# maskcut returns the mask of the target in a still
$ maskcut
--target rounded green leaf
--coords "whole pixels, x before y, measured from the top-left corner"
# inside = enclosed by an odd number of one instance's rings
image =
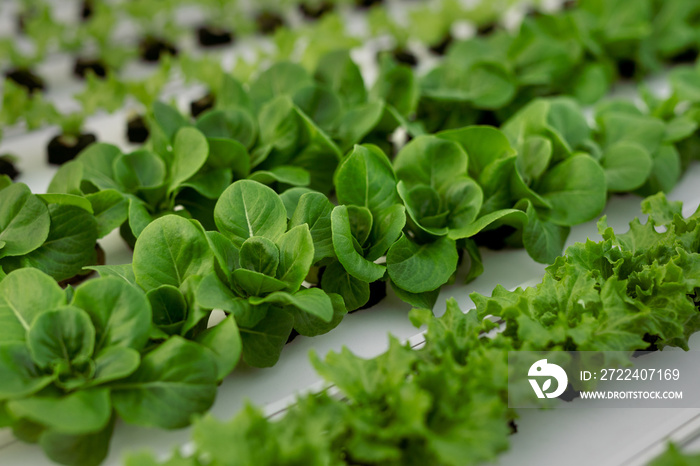
[[[273,65],[262,73],[259,76],[251,85],[249,95],[254,106],[257,110],[265,103],[280,95],[292,95],[298,90],[313,83],[312,79],[309,75],[305,68],[297,64],[286,62],[278,62]]]
[[[288,339],[294,324],[294,318],[287,312],[276,308],[268,311],[268,317],[260,322],[255,326],[251,328],[240,328],[243,349],[242,352],[244,361],[248,364],[254,367],[271,367],[278,361],[281,352]]]
[[[232,276],[235,283],[249,296],[262,296],[268,293],[282,290],[288,287],[287,283],[270,276],[251,270],[241,268],[241,269],[234,270]]]
[[[214,218],[219,231],[230,238],[239,249],[244,241],[251,236],[261,236],[275,241],[286,231],[287,223],[287,217],[285,207],[278,195],[270,188],[260,183],[249,180],[239,180],[226,189],[217,203],[214,212]]]
[[[293,94],[293,101],[300,109],[323,129],[326,130],[334,128],[336,120],[342,115],[343,111],[342,104],[338,96],[330,89],[315,84],[300,89]]]
[[[204,412],[213,402],[216,394],[217,374],[216,360],[209,350],[200,345],[177,336],[174,336],[143,357],[141,365],[138,370],[126,379],[112,386],[112,399],[115,409],[127,423],[171,429],[183,427],[189,424],[192,415]]]
[[[147,340],[151,321],[151,307],[145,295],[141,290],[122,279],[115,277],[105,277],[89,281],[78,287],[75,292],[72,304],[86,311],[95,327],[96,333],[96,353],[105,347],[119,346],[130,347],[140,350],[145,344]]]
[[[153,322],[156,326],[167,334],[179,334],[185,322],[188,312],[188,306],[184,296],[180,290],[170,285],[164,285],[151,290],[146,294],[153,313]],[[148,328],[147,324],[144,329]]]
[[[280,237],[277,243],[279,250],[279,266],[277,269],[277,278],[287,284],[287,290],[291,292],[297,291],[308,274],[314,259],[314,243],[308,225],[302,224],[294,227]]]
[[[578,224],[593,219],[601,213],[606,204],[606,187],[605,174],[601,166],[591,157],[585,154],[578,154],[554,166],[543,178],[537,189],[544,199],[550,202],[552,207],[547,216],[553,223],[566,226]]]
[[[208,111],[199,118],[196,123],[196,127],[208,138],[223,138],[221,140],[230,140],[241,144],[244,148],[249,147],[253,144],[257,135],[257,125],[255,121],[248,111],[240,108],[230,108],[232,109]]]
[[[140,362],[140,353],[134,349],[126,347],[113,346],[106,348],[102,351],[94,358],[95,366],[95,371],[92,379],[85,386],[92,386],[120,379],[128,376],[134,372],[138,367]]]
[[[392,281],[402,289],[412,293],[420,293],[434,290],[447,282],[456,269],[458,257],[455,241],[446,237],[440,238],[433,242],[420,245],[412,241],[404,235],[390,248],[387,254],[387,270]]]
[[[25,341],[27,332],[34,318],[41,313],[65,304],[66,300],[64,292],[53,279],[41,271],[30,268],[16,270],[8,274],[0,283],[0,342]]]
[[[144,188],[154,188],[162,185],[165,180],[166,172],[166,166],[162,159],[154,153],[147,150],[143,149],[127,154],[119,155],[114,162],[114,172],[116,179],[124,190],[128,192],[134,192],[139,189]]]
[[[17,183],[4,188],[0,197],[0,241],[4,242],[4,247],[0,249],[0,258],[7,256],[17,256],[26,254],[41,246],[49,234],[50,222],[49,212],[45,204],[37,196],[33,195],[27,186],[21,183]]]
[[[324,194],[313,192],[306,192],[301,195],[291,216],[290,223],[290,229],[303,224],[308,225],[312,239],[314,252],[313,264],[327,257],[334,257],[335,254],[333,250],[331,228],[331,214],[333,205]]]
[[[83,165],[83,180],[89,182],[97,188],[101,190],[108,189],[120,190],[121,188],[117,180],[114,168],[115,161],[121,154],[120,149],[114,145],[103,143],[96,143],[89,146],[80,153],[76,159]]]
[[[286,306],[290,306],[307,313],[315,316],[325,322],[330,322],[333,316],[333,306],[328,295],[319,288],[305,288],[293,294],[282,292],[276,292],[269,295],[264,298],[250,298],[251,304],[256,305],[268,303],[277,305],[281,307]]]
[[[213,254],[204,233],[190,221],[176,215],[167,215],[154,221],[144,229],[135,244],[133,259],[133,268],[137,283],[147,291],[162,285],[170,285],[178,288],[188,277],[195,275],[204,275],[213,269]]]
[[[604,149],[601,161],[604,170],[608,190],[621,192],[634,190],[642,185],[648,179],[652,169],[652,159],[647,150],[635,142],[622,141]]]
[[[365,281],[356,278],[348,273],[343,267],[340,262],[335,261],[326,267],[321,280],[321,288],[328,293],[335,293],[341,296],[344,301],[348,311],[352,311],[359,308],[368,302],[370,295],[370,291],[369,284]]]
[[[52,430],[43,432],[39,440],[39,443],[42,449],[50,459],[60,464],[74,464],[84,466],[98,466],[103,462],[107,455],[115,421],[112,419],[105,427],[97,432],[87,434],[77,435],[60,433]]]
[[[346,206],[338,206],[333,209],[331,216],[333,246],[338,259],[348,273],[360,280],[370,283],[379,279],[384,275],[385,267],[375,263],[366,259],[356,250],[354,238],[351,231],[351,226],[348,214],[348,210]]]
[[[457,177],[466,175],[468,166],[467,155],[458,143],[433,136],[418,136],[400,150],[393,162],[397,177],[405,183],[409,189],[418,184],[423,184],[431,187],[439,191],[444,187],[447,182]]]
[[[258,236],[254,236],[249,238],[241,245],[239,258],[240,267],[274,277],[278,269],[280,262],[280,252],[276,244],[267,238]]]
[[[346,157],[336,171],[334,178],[336,193],[339,203],[347,205],[363,206],[374,212],[388,207],[400,201],[396,192],[396,177],[389,161],[385,154],[376,146],[366,145],[354,146],[353,151]]]
[[[0,400],[11,398],[18,398],[30,395],[40,390],[49,384],[53,380],[52,376],[46,375],[36,366],[25,343],[5,343],[0,345],[0,385]]]
[[[512,148],[508,139],[499,129],[489,126],[470,126],[465,128],[443,131],[436,134],[437,137],[456,142],[461,145],[468,155],[469,163],[469,173],[473,178],[478,178],[484,168],[497,159],[506,158],[515,154],[515,150]]]
[[[209,146],[206,138],[198,129],[191,127],[183,127],[177,131],[173,144],[173,156],[170,171],[170,192],[175,191],[179,185],[197,173],[207,160],[209,153]]]
[[[43,312],[34,319],[27,335],[27,342],[34,361],[42,368],[49,369],[56,364],[63,363],[69,366],[86,362],[91,358],[95,345],[95,329],[87,313],[81,309],[72,306],[68,306]]]
[[[55,396],[49,396],[35,397],[13,400],[8,403],[8,408],[16,417],[29,419],[34,422],[38,423],[58,432],[69,434],[81,434],[95,432],[104,428],[110,420],[112,411],[108,389],[100,388],[99,389],[81,390],[61,397]]]
[[[217,366],[217,379],[222,380],[232,371],[240,359],[242,350],[242,343],[236,320],[234,315],[230,315],[213,327],[209,328],[197,336],[196,341],[214,354]]]

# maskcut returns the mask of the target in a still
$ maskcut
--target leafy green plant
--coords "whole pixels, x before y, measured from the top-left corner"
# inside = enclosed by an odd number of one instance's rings
[[[307,223],[299,223],[315,206],[316,198],[303,195],[292,217],[292,223],[297,223],[288,227],[285,207],[279,196],[269,188],[253,180],[240,180],[231,185],[217,202],[214,215],[219,232],[206,232],[216,259],[211,270],[205,274],[197,290],[196,299],[198,305],[207,309],[220,309],[232,314],[239,328],[243,345],[242,357],[249,365],[266,367],[274,364],[293,329],[302,335],[312,336],[328,332],[338,324],[346,312],[342,297],[328,293],[318,288],[308,288],[302,285],[315,259],[314,238]]]
[[[336,396],[327,391],[301,396],[282,418],[271,422],[256,408],[248,406],[227,423],[208,416],[196,422],[193,438],[196,446],[194,453],[184,457],[178,453],[172,461],[191,466],[205,460],[217,464],[287,464],[336,462],[340,464],[403,464],[416,460],[428,464],[479,464],[493,460],[508,447],[509,425],[518,414],[508,407],[508,352],[518,350],[631,351],[648,348],[647,334],[657,337],[657,347],[678,346],[687,349],[688,337],[700,329],[697,296],[700,283],[692,272],[698,266],[698,212],[685,219],[680,215],[682,204],[667,201],[663,195],[656,195],[643,202],[643,211],[650,215],[646,225],[634,219],[627,234],[616,235],[602,220],[598,223],[604,239],[600,242],[576,243],[548,269],[541,283],[534,287],[509,291],[498,285],[490,297],[472,294],[477,309],[463,314],[453,299],[448,301],[445,315],[436,319],[428,309],[413,309],[411,319],[416,326],[428,325],[424,345],[415,350],[392,339],[387,352],[366,360],[344,349],[321,360],[313,353],[312,362],[324,379],[335,386]],[[159,464],[150,454],[132,455],[125,463],[130,466],[148,466]],[[486,315],[499,316],[506,321],[503,331],[490,332],[499,326]],[[655,231],[658,224],[667,226],[664,232]],[[677,451],[666,455],[678,460]]]
[[[320,284],[325,290],[339,293],[344,299],[349,310],[354,310],[364,305],[370,298],[369,284],[383,278],[387,267],[376,263],[399,237],[406,221],[405,210],[396,191],[396,177],[387,156],[374,145],[356,146],[335,172],[334,182],[339,205],[333,208],[330,216],[333,248],[337,260],[327,265]]]
[[[98,236],[98,224],[91,204],[83,198],[72,194],[33,194],[24,183],[12,183],[7,176],[1,176],[0,181],[0,267],[6,273],[23,268],[36,268],[48,274],[58,281],[65,280],[84,273],[83,266],[94,265],[97,259],[95,247]]]
[[[5,415],[4,420],[22,440],[39,443],[50,458],[63,464],[97,465],[105,458],[117,414],[129,423],[175,429],[188,423],[190,415],[207,409],[214,400],[216,381],[216,365],[210,352],[198,345],[176,337],[151,350],[147,348],[151,318],[151,308],[145,294],[125,281],[111,277],[96,279],[82,285],[68,295],[49,276],[30,268],[9,273],[1,283],[0,313],[6,323],[0,339],[1,366],[4,382],[0,397]]]

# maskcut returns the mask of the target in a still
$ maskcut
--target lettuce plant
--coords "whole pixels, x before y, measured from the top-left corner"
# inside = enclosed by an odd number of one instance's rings
[[[217,202],[214,215],[219,232],[206,232],[215,258],[213,267],[204,274],[196,294],[196,304],[206,309],[220,309],[232,314],[239,328],[243,347],[242,358],[250,365],[264,367],[274,364],[293,329],[303,335],[312,336],[327,332],[339,323],[346,311],[343,300],[339,295],[326,292],[318,288],[302,286],[315,259],[314,239],[306,222],[288,226],[285,207],[279,196],[270,188],[251,180],[240,180],[231,185]],[[292,217],[294,222],[307,213],[314,201],[305,194]]]
[[[84,272],[82,267],[95,264],[97,259],[95,247],[98,236],[98,222],[95,217],[92,205],[84,198],[71,194],[57,194],[53,193],[34,195],[24,183],[12,183],[7,176],[1,176],[0,181],[0,261],[0,268],[6,273],[23,268],[35,268],[49,275],[59,281],[69,279]]]
[[[93,280],[66,294],[52,279],[38,270],[29,268],[10,273],[0,284],[0,314],[6,324],[0,337],[0,367],[4,382],[0,396],[6,425],[10,425],[17,436],[25,441],[38,442],[50,458],[64,464],[98,465],[106,455],[117,414],[129,423],[173,429],[186,425],[193,413],[202,412],[212,404],[216,390],[217,371],[213,354],[199,345],[174,336],[152,350],[147,347],[151,318],[150,302],[141,290],[118,278],[110,277]]]
[[[325,290],[339,293],[344,298],[349,310],[358,309],[370,299],[369,284],[384,278],[387,266],[376,263],[398,239],[406,221],[405,209],[396,190],[396,177],[389,160],[378,147],[370,145],[361,145],[354,148],[336,171],[334,182],[339,203],[331,212],[332,245],[337,260],[326,267],[321,283]]]

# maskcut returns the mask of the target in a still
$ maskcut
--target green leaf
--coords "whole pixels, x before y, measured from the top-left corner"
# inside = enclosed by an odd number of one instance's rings
[[[250,328],[240,328],[241,336],[243,347],[242,353],[244,361],[251,366],[256,367],[272,367],[279,359],[280,354],[291,332],[294,323],[294,319],[291,314],[280,309],[271,309],[268,313],[268,318],[264,319],[254,327]]]
[[[222,195],[215,207],[214,216],[219,231],[231,239],[239,249],[244,241],[251,236],[261,236],[275,241],[286,231],[287,219],[284,205],[278,195],[271,189],[257,182],[249,180],[241,180],[232,184]]]
[[[641,205],[643,213],[649,215],[649,218],[654,221],[657,225],[668,225],[672,223],[676,215],[682,215],[682,202],[678,201],[668,201],[666,197],[663,193],[658,193],[643,200]]]
[[[39,391],[52,382],[53,376],[45,375],[35,364],[27,347],[24,343],[4,343],[0,345],[0,376],[2,383],[0,386],[0,399],[10,399],[28,396]]]
[[[280,307],[289,306],[317,317],[328,324],[333,316],[333,308],[332,303],[328,295],[318,288],[305,288],[293,294],[282,292],[274,292],[264,298],[250,298],[250,303],[254,305],[267,304],[274,304]]]
[[[96,193],[86,195],[85,198],[89,201],[98,224],[98,238],[103,238],[117,228],[127,220],[128,216],[128,208],[129,204],[128,199],[116,190],[109,189],[100,191]]]
[[[379,279],[384,275],[385,267],[375,263],[366,259],[355,249],[354,243],[354,238],[351,231],[351,226],[347,207],[342,205],[334,208],[331,215],[333,246],[338,259],[348,273],[360,280],[369,283],[373,282]]]
[[[370,296],[370,289],[368,283],[349,274],[343,267],[340,262],[335,261],[326,267],[321,280],[321,288],[329,294],[334,293],[340,295],[343,299],[346,305],[348,311],[352,311],[366,304]]]
[[[266,185],[268,185],[276,182],[295,186],[308,186],[310,183],[310,175],[308,171],[299,167],[283,165],[271,168],[270,170],[261,170],[255,171],[247,178]]]
[[[215,326],[210,328],[199,334],[196,338],[197,343],[212,351],[215,356],[217,367],[217,380],[223,380],[228,374],[232,372],[241,357],[242,349],[242,340],[234,316],[230,315]]]
[[[418,293],[411,293],[398,287],[393,281],[389,280],[392,288],[398,298],[416,308],[432,309],[437,301],[440,292],[440,288],[431,291]]]
[[[640,194],[646,196],[655,194],[660,191],[666,192],[670,192],[679,180],[681,175],[681,162],[679,153],[674,146],[665,144],[661,146],[657,152],[652,156],[653,162],[650,176],[646,183],[636,191]]]
[[[314,259],[314,243],[308,225],[303,224],[294,227],[280,237],[277,241],[277,245],[279,249],[279,265],[276,276],[280,280],[287,283],[287,290],[291,292],[297,291],[308,274]]]
[[[39,442],[46,455],[52,460],[61,464],[79,464],[83,466],[97,466],[103,462],[107,455],[115,421],[111,420],[101,431],[82,435],[75,435],[60,433],[52,430],[46,431],[40,437]]]
[[[112,399],[115,409],[127,423],[171,429],[183,427],[189,424],[192,415],[201,413],[211,406],[216,394],[217,366],[214,356],[206,348],[177,336],[173,336],[155,349],[144,356],[138,370],[126,379],[112,386]]]
[[[526,183],[530,181],[539,179],[545,172],[548,167],[552,157],[552,144],[550,140],[544,137],[535,135],[525,139],[522,150],[518,153],[516,164],[519,171]]]
[[[241,287],[248,296],[262,296],[262,295],[287,288],[288,284],[276,278],[254,271],[246,269],[235,269],[232,274],[234,282]]]
[[[362,206],[374,212],[384,209],[399,202],[398,195],[396,191],[396,177],[390,162],[385,154],[378,147],[370,145],[354,146],[353,151],[342,161],[334,176],[334,183],[339,204]]]
[[[49,235],[50,221],[49,212],[46,206],[37,196],[33,195],[27,186],[21,183],[17,183],[3,189],[0,198],[0,241],[4,242],[4,247],[0,249],[0,258],[8,256],[18,256],[26,254],[36,249],[42,245]]]
[[[114,175],[122,190],[131,193],[143,188],[153,188],[162,186],[165,181],[166,175],[166,167],[165,162],[153,152],[143,149],[127,154],[119,155],[114,161]]]
[[[194,175],[205,163],[209,154],[209,146],[206,138],[201,132],[194,128],[188,127],[182,127],[175,135],[173,146],[173,157],[169,175],[170,181],[168,192],[173,192],[184,182]]]
[[[327,333],[334,328],[340,323],[347,312],[343,299],[340,295],[333,293],[326,295],[330,298],[333,312],[330,321],[326,321],[311,313],[302,310],[296,307],[287,308],[294,318],[294,329],[300,334],[304,336],[315,336]]]
[[[265,317],[266,313],[265,309],[257,308],[252,308],[248,301],[237,296],[220,281],[215,274],[211,274],[204,277],[199,286],[196,292],[196,301],[199,306],[208,309],[219,309],[233,314],[237,324],[241,327],[253,327]]]
[[[306,192],[301,195],[291,217],[289,224],[290,230],[296,227],[304,224],[308,225],[313,243],[314,254],[312,263],[316,263],[323,259],[335,257],[335,253],[333,249],[331,227],[331,213],[333,209],[333,205],[324,194],[313,192]]]
[[[213,270],[213,254],[204,233],[190,221],[175,215],[168,215],[155,220],[145,228],[139,237],[134,248],[133,263],[133,268],[137,283],[147,291],[165,284],[180,287],[188,277],[195,275],[205,275],[208,271]]]
[[[120,149],[114,145],[103,143],[96,143],[89,146],[79,154],[76,160],[83,164],[83,180],[90,183],[100,190],[110,189],[121,190],[120,184],[116,181],[117,179],[114,169],[115,161],[120,157],[121,153]]]
[[[450,230],[455,229],[459,229],[473,222],[476,218],[481,209],[483,201],[483,193],[477,182],[467,177],[461,177],[454,180],[444,194],[445,209],[449,212],[447,219],[447,226]]]
[[[95,363],[95,371],[92,379],[85,386],[93,386],[124,378],[133,373],[138,367],[140,363],[140,353],[134,349],[126,347],[113,346],[106,348],[97,354],[94,359]]]
[[[556,225],[550,222],[540,220],[536,210],[529,201],[526,212],[527,216],[527,220],[524,226],[522,236],[523,245],[530,256],[537,262],[551,264],[555,259],[561,255],[570,230],[570,227]]]
[[[9,273],[0,283],[0,342],[11,342],[15,341],[22,342],[26,341],[26,334],[34,318],[43,312],[66,304],[66,298],[64,292],[53,279],[39,270],[28,268],[19,270]]]
[[[211,167],[215,170],[230,168],[232,171],[234,179],[239,179],[247,177],[250,172],[250,158],[246,149],[243,145],[234,140],[213,138],[207,138],[209,149],[209,155],[206,165]]]
[[[254,119],[248,111],[240,108],[231,108],[229,109],[208,111],[199,118],[196,123],[196,127],[208,138],[217,138],[221,141],[229,140],[241,144],[243,148],[250,148],[253,144],[257,136],[257,125]],[[217,95],[217,105],[219,97]]]
[[[123,279],[115,277],[105,277],[86,282],[76,289],[72,304],[86,311],[95,327],[96,335],[95,353],[99,353],[104,348],[116,346],[130,347],[139,350],[143,348],[148,338],[148,331],[151,321],[151,307],[145,295],[140,289]]]
[[[71,306],[44,311],[34,319],[27,334],[27,342],[34,361],[41,367],[45,369],[50,369],[63,363],[69,367],[73,364],[81,364],[87,362],[92,356],[95,345],[95,329],[86,312],[81,309]]]
[[[47,193],[70,194],[81,196],[83,194],[80,186],[83,178],[84,166],[80,161],[72,160],[61,165],[51,181],[47,189]]]
[[[502,107],[512,100],[516,90],[516,83],[513,75],[503,64],[483,61],[474,63],[469,66],[456,66],[452,63],[447,62],[435,68],[424,77],[421,85],[423,94],[431,98],[441,101],[470,102],[477,108],[484,109],[496,109]]]
[[[652,159],[646,149],[634,142],[622,141],[608,147],[604,150],[601,164],[605,172],[605,176],[608,190],[615,192],[622,192],[631,191],[643,185],[650,175],[652,168]]]
[[[439,191],[443,189],[447,183],[455,178],[467,174],[468,158],[461,146],[457,143],[433,136],[418,136],[400,150],[393,162],[397,177],[406,184],[409,189],[419,184],[427,185]]]
[[[280,252],[277,245],[270,240],[266,238],[258,236],[253,236],[246,240],[241,247],[239,259],[240,263],[240,267],[266,275],[274,277],[278,269],[280,262]]]
[[[414,293],[420,293],[434,290],[447,282],[456,269],[458,257],[456,246],[454,240],[444,237],[432,242],[420,245],[412,241],[404,235],[390,247],[387,256],[387,269],[392,282],[404,290]]]
[[[515,209],[502,209],[482,216],[472,223],[463,228],[448,231],[448,236],[452,239],[458,239],[469,238],[475,235],[490,225],[496,222],[503,222],[507,224],[514,224],[520,226],[527,224],[527,217],[521,210]]]
[[[278,62],[260,74],[257,79],[251,84],[249,95],[254,106],[257,110],[265,103],[280,95],[292,95],[298,90],[312,83],[312,80],[304,68],[296,64],[285,62]]]
[[[153,316],[153,323],[166,334],[170,335],[177,334],[181,334],[184,325],[188,314],[188,306],[185,298],[180,290],[170,285],[164,285],[151,290],[146,294],[151,307]],[[145,324],[144,329],[149,328]]]
[[[542,179],[537,190],[553,206],[548,214],[549,220],[556,224],[566,226],[578,224],[593,219],[601,213],[605,205],[606,199],[606,190],[605,173],[598,163],[588,155],[580,154],[572,157],[554,166]]]
[[[464,149],[468,155],[469,161],[469,175],[477,179],[484,169],[495,160],[509,157],[515,154],[515,150],[512,148],[508,139],[499,129],[488,126],[471,126],[463,128],[438,132],[436,136],[440,138],[456,142]]]
[[[38,194],[37,197],[38,197],[47,204],[52,204],[78,207],[86,211],[91,214],[94,214],[93,209],[90,203],[86,198],[79,195],[65,194]]]
[[[68,434],[84,434],[98,431],[104,428],[110,420],[111,410],[109,390],[101,387],[87,390],[81,390],[64,396],[39,396],[9,401],[8,407],[15,417],[25,418],[44,425],[57,432]]]
[[[334,128],[337,120],[343,112],[342,103],[339,97],[332,91],[324,87],[315,84],[300,89],[293,94],[293,102],[322,129],[327,131]]]
[[[344,149],[352,148],[354,144],[358,144],[379,124],[384,113],[385,106],[382,101],[373,101],[362,104],[350,109],[340,119],[335,134],[335,139],[339,141],[339,145]]]
[[[178,131],[183,127],[188,125],[188,124],[184,117],[175,108],[158,101],[153,104],[153,113],[156,122],[163,132],[169,141],[172,141]]]
[[[365,255],[366,259],[372,261],[376,260],[385,255],[390,246],[398,239],[406,223],[405,207],[399,204],[395,204],[375,214],[370,235],[371,240],[371,244]]]
[[[135,277],[133,271],[132,264],[124,264],[122,265],[115,265],[93,266],[86,266],[85,269],[97,271],[101,277],[116,277],[123,280],[132,285],[136,285]]]
[[[338,93],[344,101],[344,103],[350,107],[366,102],[367,98],[367,94],[364,82],[359,68],[352,59],[348,51],[344,50],[338,50],[326,54],[320,59],[316,69],[314,77],[320,83],[325,85],[330,89]]]

